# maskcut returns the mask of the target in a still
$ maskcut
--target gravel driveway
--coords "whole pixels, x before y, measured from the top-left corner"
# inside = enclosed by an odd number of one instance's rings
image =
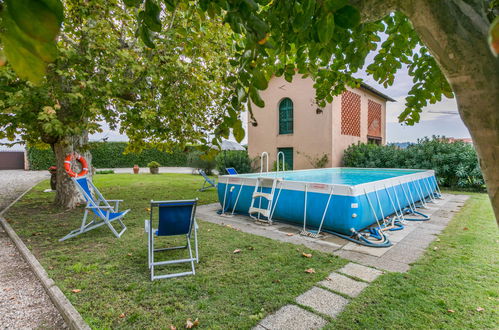
[[[0,227],[0,329],[24,329],[45,328],[56,329],[67,328],[61,316],[52,303],[41,284],[33,273],[1,226]],[[25,191],[40,181],[49,177],[48,171],[1,170],[0,175],[0,212]]]

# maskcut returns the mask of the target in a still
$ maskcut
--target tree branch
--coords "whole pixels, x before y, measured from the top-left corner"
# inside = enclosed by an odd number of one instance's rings
[[[351,0],[349,3],[359,9],[361,16],[361,21],[362,23],[377,21],[381,19],[392,12],[399,10],[399,4],[400,0]]]

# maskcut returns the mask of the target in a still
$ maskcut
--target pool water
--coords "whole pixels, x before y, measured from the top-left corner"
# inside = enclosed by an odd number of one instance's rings
[[[328,184],[355,185],[397,177],[416,173],[423,172],[426,170],[382,169],[372,169],[350,168],[328,168],[324,169],[305,170],[297,171],[275,172],[266,173],[248,174],[239,175],[239,177],[255,178],[264,176],[269,177],[280,177],[287,181],[293,181],[308,182]]]

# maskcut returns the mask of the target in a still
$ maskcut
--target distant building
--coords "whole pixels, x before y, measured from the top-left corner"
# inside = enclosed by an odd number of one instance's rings
[[[454,142],[462,142],[470,144],[474,143],[473,142],[471,138],[459,138],[447,137],[444,139],[449,140],[447,141],[451,143]]]
[[[386,143],[386,102],[394,100],[364,83],[360,88],[353,89],[349,88],[341,95],[336,97],[323,108],[319,108],[315,102],[315,91],[312,78],[303,79],[296,75],[291,84],[281,77],[274,77],[270,80],[268,88],[260,94],[265,103],[265,108],[260,108],[252,104],[253,113],[257,121],[257,127],[248,122],[248,150],[250,157],[260,156],[263,151],[269,152],[270,164],[274,162],[279,151],[284,153],[288,169],[302,169],[313,168],[320,159],[328,158],[324,165],[328,167],[341,166],[344,150],[350,145],[358,142],[382,144]]]

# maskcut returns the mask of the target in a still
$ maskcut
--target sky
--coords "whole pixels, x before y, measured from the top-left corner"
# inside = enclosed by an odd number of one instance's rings
[[[457,112],[457,104],[455,99],[443,98],[441,102],[423,108],[420,122],[412,126],[400,124],[398,120],[398,115],[404,110],[405,98],[412,86],[412,78],[408,75],[407,68],[404,67],[398,71],[393,85],[386,88],[376,82],[363,71],[357,76],[365,80],[364,82],[396,100],[396,102],[387,102],[386,108],[387,110],[386,119],[387,125],[386,130],[387,138],[387,142],[416,142],[418,138],[422,138],[426,136],[438,135],[457,138],[470,138],[469,132]],[[455,114],[447,114],[452,111]]]

